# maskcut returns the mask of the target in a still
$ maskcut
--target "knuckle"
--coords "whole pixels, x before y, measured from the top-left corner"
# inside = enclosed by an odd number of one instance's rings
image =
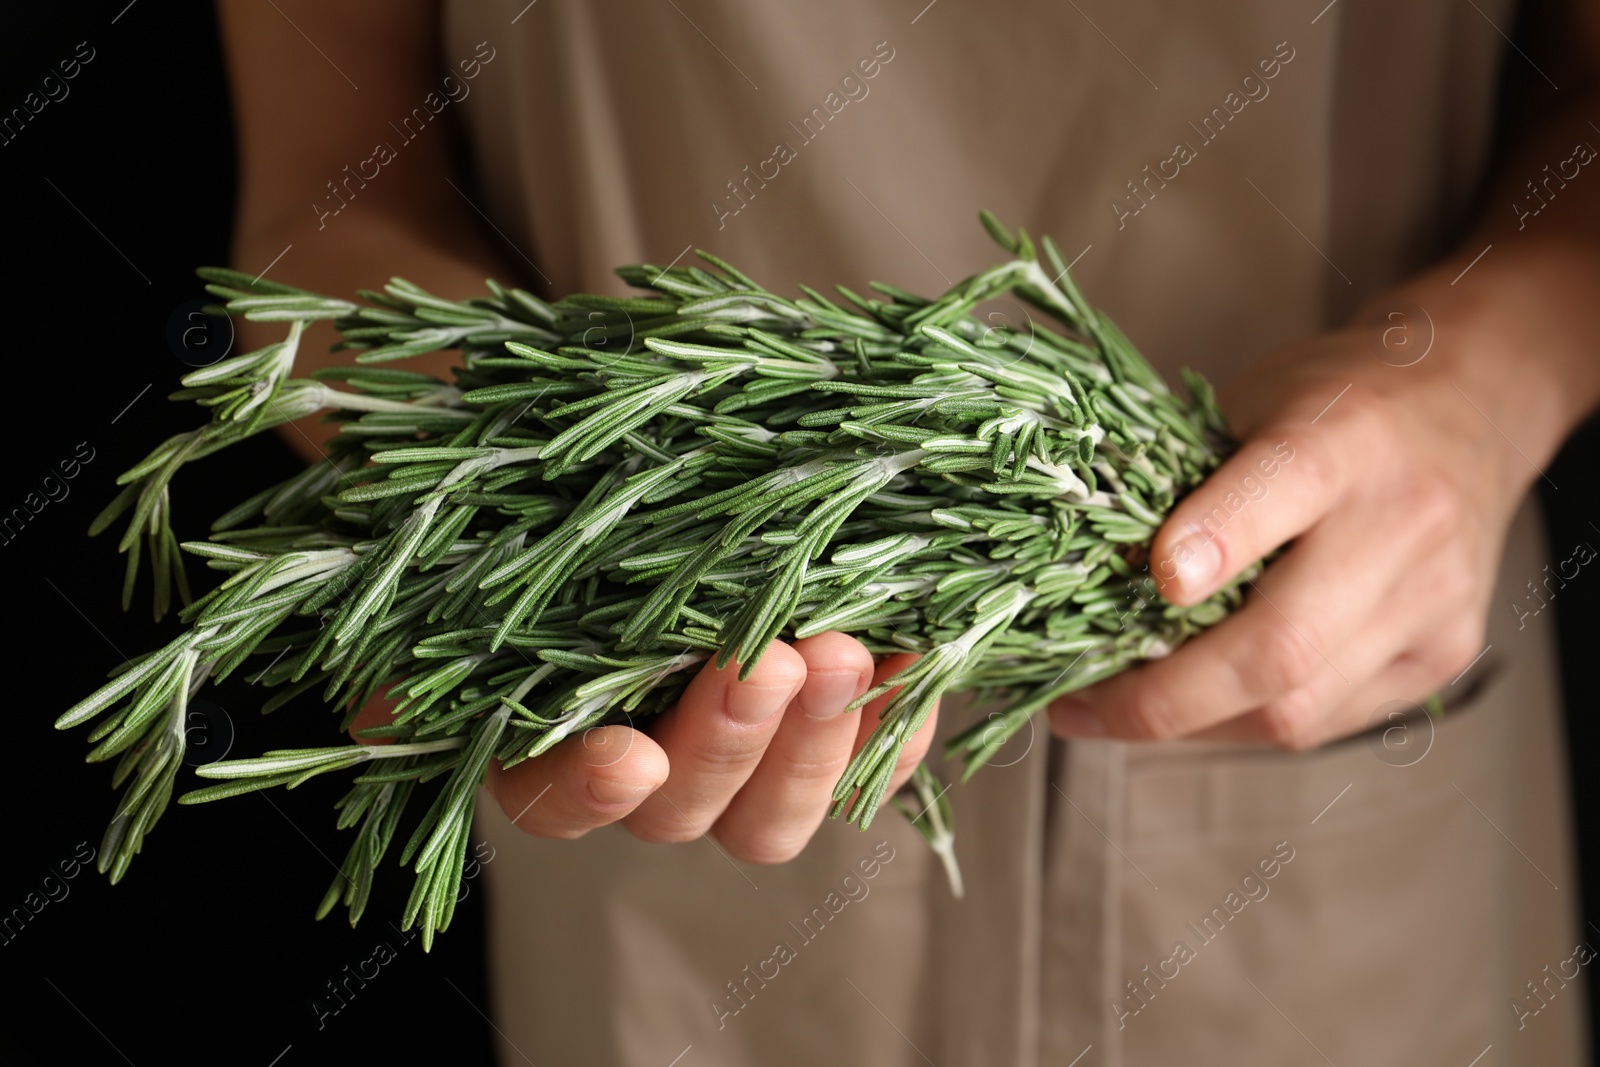
[[[650,794],[640,805],[620,819],[621,824],[635,837],[647,843],[676,844],[693,841],[705,835],[716,820],[723,806],[714,795],[701,790],[687,790],[680,783],[674,795],[663,787]]]
[[[820,758],[811,758],[801,754],[789,752],[768,753],[775,765],[772,769],[789,782],[800,784],[810,784],[820,781],[826,781],[831,785],[843,771],[849,757],[848,750]],[[764,759],[762,773],[767,773]]]
[[[752,743],[753,739],[736,737],[716,740],[696,746],[689,756],[692,774],[718,778],[734,774],[742,775],[749,765],[760,759],[766,750],[768,737],[759,738],[758,743]]]
[[[1475,622],[1471,627],[1455,627],[1448,631],[1435,642],[1425,661],[1430,672],[1442,678],[1448,677],[1458,671],[1476,656],[1483,647],[1485,632],[1483,626]]]
[[[768,832],[747,835],[743,834],[715,835],[730,855],[743,862],[760,865],[775,865],[788,862],[800,854],[809,840],[811,834],[781,833]]]
[[[1461,490],[1452,480],[1442,474],[1426,474],[1413,479],[1404,489],[1412,517],[1410,524],[1417,533],[1430,540],[1449,538],[1459,528],[1465,506]]]
[[[534,837],[562,840],[576,840],[586,835],[593,827],[569,823],[541,824],[532,828],[518,826]]]
[[[1238,667],[1247,693],[1260,699],[1270,700],[1306,685],[1313,677],[1320,659],[1312,640],[1281,619],[1265,628],[1247,651],[1248,658]]]
[[[1434,604],[1453,613],[1461,610],[1462,606],[1472,602],[1477,584],[1469,566],[1459,553],[1446,549],[1439,552],[1431,564],[1431,580],[1428,585],[1430,599]]]
[[[1276,699],[1262,709],[1260,719],[1264,734],[1272,744],[1289,751],[1302,751],[1314,746],[1314,728],[1319,716],[1321,701],[1310,688],[1298,688]]]
[[[1307,495],[1320,498],[1331,494],[1335,491],[1338,481],[1336,457],[1325,444],[1325,438],[1313,428],[1310,432],[1298,429],[1272,435],[1279,439],[1279,450],[1287,448],[1292,459],[1286,462],[1292,469],[1293,480],[1309,489]]]
[[[677,744],[669,744],[668,749],[674,770],[688,781],[714,783],[729,780],[742,780],[767,753],[786,712],[781,710],[766,721],[750,726],[735,723],[719,724],[711,729],[681,738]]]
[[[1478,562],[1464,545],[1457,542],[1439,554],[1441,603],[1456,605],[1470,604],[1474,615],[1481,617],[1477,628],[1480,633],[1486,622],[1486,603],[1479,605],[1480,597],[1485,599],[1492,580],[1483,574]]]
[[[1139,695],[1120,718],[1122,729],[1116,732],[1131,739],[1155,741],[1178,737],[1184,732],[1179,711],[1174,703],[1164,694],[1158,691],[1151,691]]]
[[[1391,397],[1363,383],[1358,382],[1350,385],[1333,410],[1338,413],[1338,421],[1354,423],[1356,428],[1376,443],[1385,445],[1397,443],[1403,431],[1405,416]]]
[[[666,844],[679,844],[696,840],[704,834],[704,828],[695,825],[691,820],[675,817],[667,820],[647,819],[626,819],[623,824],[636,838],[647,843]]]

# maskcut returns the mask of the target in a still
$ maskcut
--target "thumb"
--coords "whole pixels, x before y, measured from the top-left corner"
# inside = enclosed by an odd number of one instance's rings
[[[1312,526],[1332,509],[1342,489],[1340,467],[1333,459],[1323,433],[1307,426],[1304,430],[1270,430],[1249,440],[1172,511],[1152,544],[1150,570],[1163,596],[1172,603],[1191,606],[1211,595],[1253,563]]]

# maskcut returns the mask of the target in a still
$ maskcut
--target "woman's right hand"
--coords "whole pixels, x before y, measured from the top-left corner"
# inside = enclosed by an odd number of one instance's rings
[[[862,643],[842,633],[829,632],[787,644],[773,641],[746,680],[739,681],[737,663],[719,671],[710,662],[702,668],[675,707],[638,730],[621,725],[596,727],[506,771],[493,766],[486,785],[508,817],[525,832],[544,837],[577,838],[596,828],[618,822],[646,842],[682,842],[710,833],[732,856],[751,863],[781,863],[799,854],[831,808],[833,790],[850,759],[875,728],[888,695],[847,713],[844,706],[912,661],[909,655],[892,656],[877,665]],[[936,712],[905,745],[890,784],[890,794],[907,780],[928,749],[937,720]]]

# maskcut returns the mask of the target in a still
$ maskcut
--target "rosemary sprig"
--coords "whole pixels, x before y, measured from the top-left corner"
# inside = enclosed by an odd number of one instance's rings
[[[945,691],[972,690],[1003,707],[950,743],[970,775],[1050,700],[1173,647],[1239,603],[1238,582],[1196,607],[1170,606],[1149,592],[1143,558],[1163,516],[1231,447],[1208,387],[1191,375],[1192,402],[1174,395],[1111,322],[1084,302],[1053,243],[1010,233],[986,214],[983,223],[1014,259],[973,276],[932,301],[882,284],[870,295],[779,297],[706,252],[703,266],[621,268],[641,297],[572,296],[554,305],[490,282],[487,297],[444,301],[398,279],[354,304],[211,268],[200,272],[230,314],[289,324],[285,341],[189,374],[177,396],[211,409],[207,426],[169,440],[119,479],[126,488],[93,524],[98,533],[132,510],[120,547],[129,557],[126,602],[147,547],[158,618],[178,594],[185,633],[128,666],[57,720],[62,728],[96,719],[90,760],[119,759],[113,784],[128,783],[99,860],[118,879],[169,800],[183,752],[185,706],[203,684],[259,660],[250,681],[279,689],[266,711],[313,689],[336,715],[315,730],[326,741],[384,686],[399,703],[395,719],[359,743],[276,752],[199,768],[218,783],[179,798],[189,804],[354,769],[338,820],[358,835],[318,916],[343,901],[355,922],[414,796],[427,801],[398,857],[418,875],[404,922],[422,924],[425,944],[450,921],[477,789],[492,759],[510,766],[596,724],[639,720],[669,708],[699,664],[738,662],[747,673],[771,641],[835,629],[855,634],[876,654],[913,651],[921,658],[856,703],[895,693],[834,792],[834,812],[866,826],[880,807],[900,749]],[[168,517],[169,483],[184,463],[319,409],[340,423],[327,460],[221,515],[208,540],[180,546],[226,577],[191,600]],[[926,767],[908,785],[907,811],[953,871],[950,801]],[[331,317],[357,362],[303,379],[289,377],[305,323]],[[1061,322],[1023,335],[987,329],[970,312],[1010,292]],[[462,354],[453,384],[385,364],[445,348]]]

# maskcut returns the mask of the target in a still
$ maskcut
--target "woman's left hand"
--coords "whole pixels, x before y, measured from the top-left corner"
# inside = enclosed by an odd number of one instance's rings
[[[1060,700],[1051,709],[1052,729],[1061,736],[1154,740],[1178,738],[1270,742],[1296,751],[1365,729],[1378,708],[1395,699],[1420,700],[1456,675],[1480,653],[1502,545],[1516,507],[1538,472],[1488,420],[1484,384],[1460,373],[1490,340],[1467,326],[1437,335],[1431,357],[1404,367],[1382,359],[1387,322],[1353,327],[1290,346],[1258,365],[1223,396],[1222,403],[1243,443],[1237,452],[1178,506],[1153,543],[1150,571],[1166,599],[1186,606],[1207,598],[1255,561],[1292,540],[1290,547],[1247,587],[1245,607],[1163,659],[1152,661]]]

